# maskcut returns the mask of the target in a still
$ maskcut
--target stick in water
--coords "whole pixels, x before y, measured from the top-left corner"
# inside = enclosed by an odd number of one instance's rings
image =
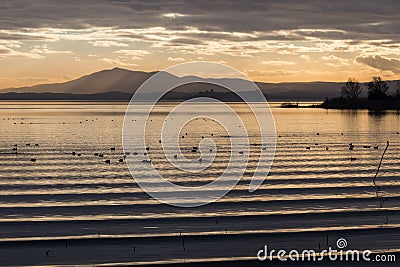
[[[387,141],[387,144],[385,149],[382,155],[380,162],[378,166],[378,168],[376,172],[374,179],[373,177],[373,182],[374,186],[376,186],[376,182],[375,181],[379,172],[384,156],[389,146],[389,141]]]

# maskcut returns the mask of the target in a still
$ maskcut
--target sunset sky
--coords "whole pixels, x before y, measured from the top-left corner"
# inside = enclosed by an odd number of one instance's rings
[[[303,81],[344,81],[351,76],[365,82],[375,75],[381,75],[385,79],[398,79],[400,75],[400,1],[394,1],[256,1],[126,1],[122,0],[106,1],[52,1],[48,0],[22,1],[0,1],[0,88],[15,87],[44,83],[63,82],[95,71],[117,67],[133,70],[154,71],[179,63],[194,60],[222,62],[238,69],[254,80],[268,82]]]

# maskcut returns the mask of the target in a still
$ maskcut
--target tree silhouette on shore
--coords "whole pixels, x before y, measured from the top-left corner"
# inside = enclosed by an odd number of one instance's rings
[[[400,110],[400,87],[398,82],[396,91],[389,95],[389,85],[378,76],[374,76],[371,81],[364,84],[364,86],[368,89],[368,93],[367,97],[361,97],[362,89],[362,85],[354,78],[349,78],[345,85],[342,88],[340,97],[327,99],[320,105],[316,106],[329,109],[364,109],[373,110],[379,112],[383,110]]]
[[[348,99],[353,100],[353,101],[358,99],[362,92],[362,88],[360,83],[354,78],[349,78],[345,85],[342,87],[341,94],[342,97]]]
[[[386,82],[384,81],[382,81],[381,77],[377,76],[374,76],[371,82],[367,83],[368,93],[368,99],[371,100],[377,100],[388,97],[387,93],[389,89],[389,88]]]

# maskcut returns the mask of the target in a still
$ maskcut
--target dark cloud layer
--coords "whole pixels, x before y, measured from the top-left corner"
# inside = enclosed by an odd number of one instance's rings
[[[357,57],[356,60],[357,62],[362,63],[374,68],[384,71],[391,71],[394,73],[400,73],[400,60],[381,57],[382,56],[369,56],[367,57]]]
[[[0,54],[7,54],[11,52],[11,50],[9,49],[4,48],[0,48]]]
[[[46,40],[46,38],[39,36],[35,36],[27,34],[16,34],[0,33],[0,40]]]
[[[397,37],[400,24],[398,17],[398,10],[400,10],[400,2],[395,0],[374,1],[370,0],[342,1],[301,1],[293,0],[283,1],[279,0],[273,1],[229,1],[225,0],[209,1],[164,1],[160,0],[148,1],[128,1],[120,0],[98,1],[79,1],[73,0],[55,1],[47,0],[27,1],[0,1],[0,29],[30,28],[67,28],[78,29],[96,26],[106,27],[129,28],[166,27],[172,29],[187,27],[195,27],[201,30],[214,31],[227,31],[246,32],[259,31],[290,30],[302,28],[315,29],[333,29],[342,30],[346,33],[336,33],[336,38],[342,38],[343,35],[367,38],[371,35],[381,35]],[[162,16],[167,13],[177,13],[185,15],[174,19]],[[314,35],[319,33],[308,33]]]

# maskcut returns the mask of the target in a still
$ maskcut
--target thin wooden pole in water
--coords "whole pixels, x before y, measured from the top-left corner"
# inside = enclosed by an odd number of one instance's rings
[[[389,141],[387,141],[387,144],[385,149],[380,160],[380,162],[378,166],[378,168],[376,172],[374,179],[373,177],[373,182],[374,186],[376,186],[376,182],[375,181],[379,172],[384,156],[389,146]]]

